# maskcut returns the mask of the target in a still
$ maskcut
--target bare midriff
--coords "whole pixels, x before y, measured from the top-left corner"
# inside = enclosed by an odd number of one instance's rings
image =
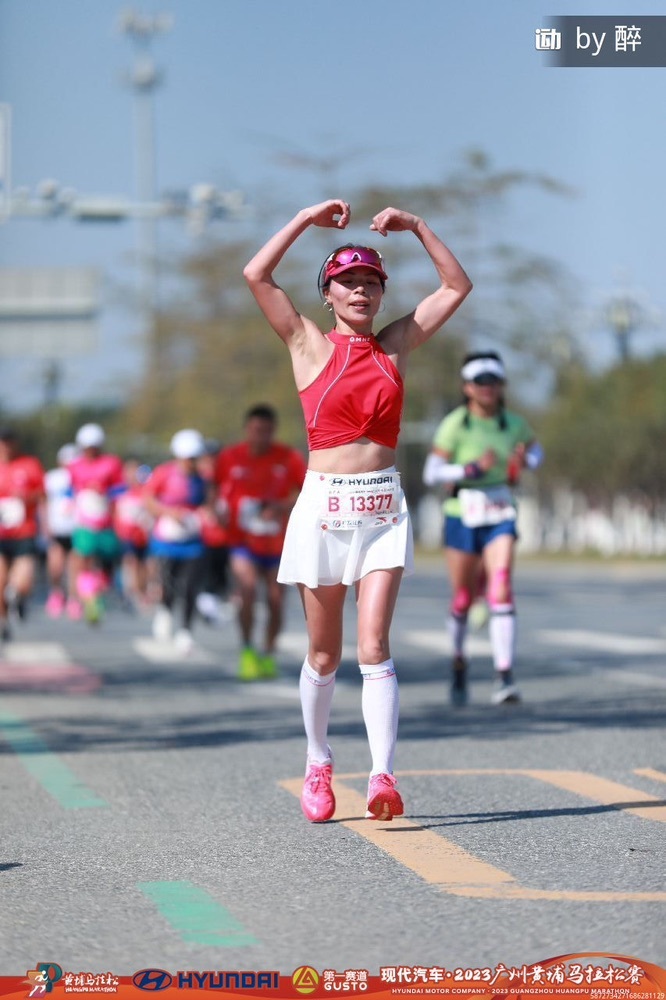
[[[331,448],[311,451],[309,455],[308,470],[333,474],[350,475],[377,471],[395,466],[395,450],[387,446],[378,444],[365,437],[351,443]]]

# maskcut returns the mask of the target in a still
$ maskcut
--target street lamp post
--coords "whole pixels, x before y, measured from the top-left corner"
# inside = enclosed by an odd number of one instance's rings
[[[140,307],[144,325],[145,361],[156,363],[155,316],[158,302],[157,229],[159,221],[165,219],[183,219],[192,235],[199,235],[211,221],[241,217],[245,211],[245,200],[241,191],[220,191],[210,183],[193,183],[188,189],[169,192],[161,197],[157,196],[154,112],[154,93],[162,78],[151,57],[150,44],[156,35],[170,30],[172,23],[171,15],[144,16],[130,10],[121,15],[120,30],[131,38],[137,49],[135,62],[128,79],[135,97],[136,198],[119,195],[86,195],[51,178],[42,180],[33,191],[26,187],[11,188],[11,107],[0,103],[0,223],[16,218],[70,219],[82,223],[113,223],[133,219],[137,226],[137,261],[140,271]],[[47,384],[44,388],[49,399],[59,390],[59,386]],[[0,282],[0,322],[2,318],[2,287]]]
[[[172,26],[172,17],[166,14],[146,16],[128,9],[120,17],[120,30],[134,41],[136,52],[134,64],[128,77],[135,99],[136,190],[139,203],[152,204],[156,196],[156,171],[154,95],[163,78],[154,61],[150,49],[151,43],[158,34],[167,32]],[[145,318],[150,324],[157,304],[157,220],[155,215],[147,214],[138,219],[138,254],[142,277],[142,306]]]

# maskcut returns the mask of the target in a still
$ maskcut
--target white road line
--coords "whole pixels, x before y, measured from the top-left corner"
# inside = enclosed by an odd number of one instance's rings
[[[448,655],[450,651],[450,641],[446,629],[444,628],[431,630],[425,629],[395,629],[392,641],[396,644],[415,646],[415,648]],[[466,642],[466,649],[470,655],[488,655],[492,652],[490,643],[488,639],[468,634]]]
[[[582,630],[541,630],[536,633],[538,639],[549,644],[621,654],[652,655],[662,655],[666,653],[666,640],[656,638],[631,636],[607,632],[601,632]]]
[[[15,664],[28,663],[32,664],[39,663],[52,665],[69,664],[71,660],[65,648],[60,643],[42,642],[10,642],[2,645],[1,660]]]
[[[300,700],[299,686],[297,682],[293,683],[274,681],[259,681],[248,684],[244,684],[244,688],[251,693],[264,695],[272,695],[279,699],[296,701]]]
[[[196,644],[189,653],[185,654],[179,651],[172,642],[160,641],[151,638],[139,637],[134,639],[132,644],[135,651],[141,656],[151,662],[162,662],[188,664],[213,664],[219,662],[219,658]]]

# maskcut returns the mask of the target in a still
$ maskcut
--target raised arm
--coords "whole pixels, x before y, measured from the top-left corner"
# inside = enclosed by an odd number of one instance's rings
[[[385,237],[389,232],[410,231],[419,239],[432,261],[440,281],[440,287],[420,302],[413,312],[390,324],[381,333],[380,340],[387,351],[401,353],[411,350],[428,340],[450,317],[461,304],[473,287],[469,278],[451,251],[420,217],[398,209],[389,207],[376,215],[370,228]]]
[[[297,310],[289,297],[273,278],[273,273],[287,251],[302,233],[312,225],[328,228],[345,229],[349,222],[350,210],[348,203],[338,199],[332,199],[311,207],[303,209],[268,241],[246,265],[242,273],[261,310],[276,333],[288,344],[294,336],[303,332],[306,320]]]

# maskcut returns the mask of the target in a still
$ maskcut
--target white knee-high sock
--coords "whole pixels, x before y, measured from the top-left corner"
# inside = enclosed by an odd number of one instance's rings
[[[331,755],[327,740],[328,725],[335,684],[336,673],[322,676],[312,669],[306,657],[302,667],[299,683],[300,698],[307,741],[307,754],[309,760],[321,763],[330,759]]]
[[[397,679],[393,660],[389,659],[379,664],[360,664],[360,670],[363,678],[362,699],[362,711],[367,733],[372,760],[371,774],[392,773],[394,755],[397,737],[399,710],[399,696]]]
[[[505,604],[490,606],[489,635],[492,647],[494,666],[497,671],[509,671],[512,667],[515,653],[516,631],[516,623],[515,610],[513,604]]]

